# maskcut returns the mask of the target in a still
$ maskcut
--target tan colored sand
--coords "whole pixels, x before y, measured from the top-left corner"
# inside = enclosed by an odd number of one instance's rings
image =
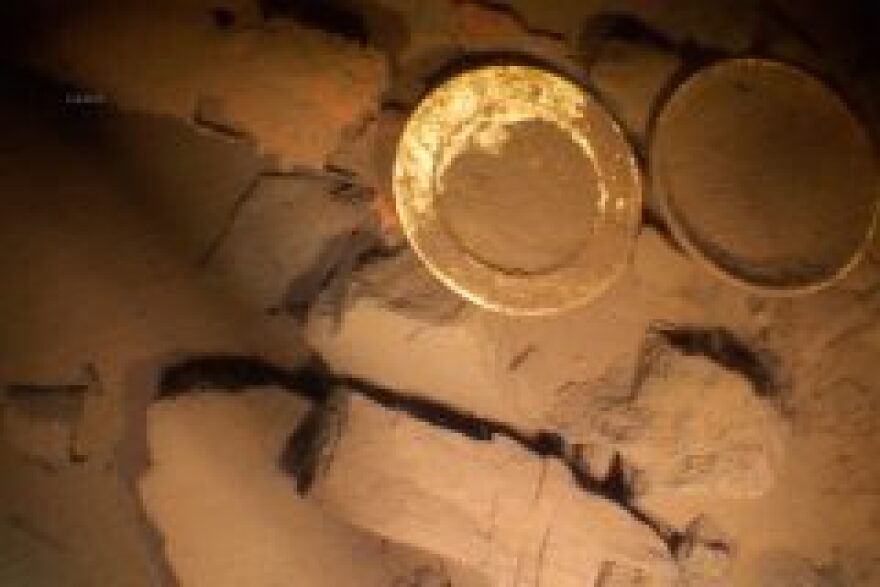
[[[283,167],[302,165],[320,168],[337,145],[342,131],[374,111],[384,83],[385,65],[381,55],[340,38],[284,21],[247,20],[231,30],[219,30],[211,20],[210,6],[202,2],[179,4],[169,2],[137,7],[106,4],[65,22],[45,43],[35,47],[31,54],[35,65],[48,73],[96,91],[123,108],[169,115],[191,122],[201,98],[219,101],[231,126],[253,137],[263,153],[276,156]]]
[[[397,549],[331,518],[296,495],[294,480],[280,471],[277,462],[290,433],[305,414],[309,404],[283,390],[265,388],[237,395],[205,393],[153,405],[148,415],[148,435],[152,465],[140,482],[140,491],[148,514],[164,537],[165,553],[180,583],[189,587],[265,586],[297,584],[312,586],[386,586],[432,560],[412,555],[409,561],[391,560]]]
[[[452,233],[470,254],[484,262],[503,271],[532,274],[546,272],[563,266],[581,252],[590,236],[600,197],[598,179],[590,161],[566,133],[547,122],[530,121],[512,125],[508,139],[497,154],[473,150],[455,159],[443,177],[444,191],[438,197],[437,209]]]

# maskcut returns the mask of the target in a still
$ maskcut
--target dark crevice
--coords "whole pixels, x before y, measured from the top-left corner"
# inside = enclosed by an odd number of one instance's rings
[[[759,4],[762,15],[769,22],[782,28],[791,34],[799,41],[818,54],[822,53],[822,47],[820,42],[804,27],[774,0],[763,0]],[[759,46],[758,49],[763,48]]]
[[[721,540],[707,540],[704,544],[708,549],[719,552],[729,555],[733,554],[733,550],[731,545]]]
[[[288,18],[296,21],[304,26],[340,36],[348,40],[359,43],[364,46],[368,44],[370,40],[369,30],[362,16],[356,11],[335,0],[260,0],[259,4],[264,19],[279,18]]]
[[[197,100],[192,119],[192,124],[211,133],[231,141],[253,141],[248,133],[237,127],[225,111],[225,106],[222,100],[213,96],[200,95]]]
[[[684,64],[684,75],[688,77],[710,65],[718,61],[738,56],[725,50],[718,48],[704,45],[691,40],[686,40],[679,44],[676,49]]]
[[[323,381],[314,371],[307,369],[292,371],[272,364],[258,357],[227,354],[206,354],[191,357],[172,365],[162,371],[158,384],[159,390],[158,399],[171,399],[190,392],[201,390],[239,391],[246,388],[273,386],[295,391],[313,400],[320,401],[326,396],[326,390],[322,385]]]
[[[397,251],[384,246],[378,233],[367,225],[330,240],[322,255],[307,273],[288,284],[281,306],[275,310],[296,317],[303,317],[311,310],[331,317],[334,325],[341,325],[344,302],[352,274],[361,267],[393,256]]]
[[[334,168],[321,171],[308,168],[302,168],[285,171],[268,170],[259,172],[236,199],[217,234],[211,241],[199,258],[197,264],[200,268],[208,266],[233,229],[236,219],[243,208],[255,193],[263,180],[270,179],[286,178],[291,180],[304,178],[325,180],[329,182],[336,182],[335,186],[330,187],[328,193],[332,197],[350,202],[366,199],[370,193],[369,188],[358,183],[356,178],[350,174]]]
[[[677,532],[667,543],[670,550],[673,556],[677,558],[683,550],[684,546],[688,543],[687,536],[685,532]]]
[[[189,358],[165,369],[159,381],[159,399],[169,399],[188,392],[208,389],[215,390],[236,391],[255,386],[276,386],[310,399],[319,405],[292,435],[282,458],[282,467],[297,479],[297,491],[304,494],[308,492],[317,473],[322,446],[333,439],[326,436],[327,418],[341,417],[342,410],[336,404],[340,389],[362,396],[387,409],[402,412],[417,420],[477,441],[490,441],[496,436],[506,437],[537,457],[558,460],[570,470],[578,486],[585,492],[612,501],[635,518],[653,529],[670,548],[680,539],[677,531],[652,518],[636,505],[632,478],[619,454],[615,456],[608,474],[602,478],[591,475],[580,452],[559,433],[551,431],[525,432],[505,423],[471,414],[433,400],[385,388],[359,378],[333,373],[317,356],[300,369],[290,370],[271,364],[257,357],[232,355],[203,355]]]
[[[356,203],[367,202],[373,197],[375,193],[374,189],[361,184],[356,173],[345,168],[334,166],[328,166],[325,170],[339,182],[327,191],[336,201],[341,201],[349,203]]]
[[[493,0],[454,0],[456,5],[469,4],[497,14],[506,17],[512,21],[527,35],[561,42],[565,41],[565,36],[558,32],[547,29],[532,26],[522,14],[512,6]]]
[[[224,7],[215,7],[210,10],[211,19],[216,27],[221,30],[230,30],[236,25],[236,14],[231,10]]]
[[[361,237],[359,231],[336,236],[329,239],[309,270],[288,283],[279,307],[269,310],[273,315],[282,313],[297,317],[306,315],[320,296],[325,308],[329,306],[341,308],[340,304],[345,292],[346,275],[350,272],[349,267],[354,264],[350,258],[358,256]]]
[[[381,111],[403,116],[409,115],[413,108],[412,104],[407,100],[406,100],[391,96],[383,96],[381,100],[380,107]]]
[[[577,48],[580,56],[590,62],[592,58],[599,54],[601,46],[606,42],[613,39],[644,45],[668,52],[677,52],[678,47],[675,42],[631,15],[615,13],[607,13],[590,18],[581,29],[577,39]]]
[[[325,448],[327,424],[328,417],[336,416],[336,411],[332,415],[326,401],[320,408],[311,411],[293,433],[288,440],[281,458],[281,463],[284,469],[294,477],[297,491],[301,495],[306,494],[313,485],[320,466],[320,460]]]
[[[389,60],[394,61],[397,57],[411,42],[411,31],[406,17],[392,6],[388,6],[381,0],[339,0],[340,3],[359,16],[364,24],[371,44],[385,53]]]
[[[218,121],[203,117],[198,111],[193,117],[193,124],[197,127],[223,138],[235,141],[246,141],[250,138],[246,133],[232,126],[230,126]]]
[[[729,52],[723,49],[707,45],[688,38],[676,39],[654,28],[634,15],[611,12],[591,17],[581,29],[577,43],[580,56],[590,63],[595,56],[599,54],[602,46],[611,39],[637,44],[678,55],[689,69],[695,70],[718,59],[734,56]]]
[[[684,251],[672,231],[668,223],[661,214],[647,206],[643,206],[642,213],[642,219],[641,226],[643,231],[646,227],[652,229],[672,248],[683,255]]]
[[[775,354],[768,351],[754,349],[726,328],[718,327],[708,328],[702,327],[656,325],[651,328],[653,333],[662,336],[666,343],[686,355],[699,355],[707,358],[727,369],[740,374],[750,382],[758,396],[766,398],[778,396],[784,386],[778,367],[779,361]]]
[[[377,45],[385,47],[390,61],[392,76],[392,83],[383,100],[383,105],[400,104],[403,111],[408,111],[426,91],[458,73],[481,66],[497,64],[519,64],[540,67],[570,78],[578,76],[581,72],[571,63],[565,63],[565,59],[543,59],[523,44],[518,50],[502,49],[474,50],[451,38],[445,46],[425,51],[418,55],[409,55],[405,63],[400,60],[401,49],[406,43],[396,43],[396,50],[388,50],[389,42],[382,43],[378,40],[380,36],[392,37],[386,34],[377,36]],[[474,6],[482,10],[496,14],[508,20],[526,36],[562,44],[566,42],[565,35],[549,29],[533,26],[516,8],[495,0],[453,0],[453,4]],[[373,3],[368,0],[355,0],[367,17]]]
[[[615,453],[613,457],[607,474],[605,478],[602,482],[602,494],[619,503],[631,503],[636,496],[631,480],[626,471],[623,459],[619,453]]]
[[[217,251],[231,231],[240,210],[249,199],[259,185],[263,175],[257,175],[246,187],[240,196],[239,195],[234,204],[216,237],[210,243],[203,254],[199,257],[198,264],[199,267],[205,267],[210,263]]]
[[[351,170],[337,165],[332,163],[329,163],[324,166],[324,170],[332,174],[337,175],[341,177],[352,179],[356,178],[357,174]]]
[[[507,367],[509,371],[515,371],[521,368],[536,351],[536,347],[533,345],[529,345],[514,356],[510,361]]]
[[[350,194],[352,200],[366,200],[373,192],[373,188],[362,182],[362,179],[357,172],[341,166],[327,163],[321,171],[308,168],[302,168],[294,172],[295,175],[319,178],[339,182],[340,186],[333,188],[330,193],[336,195],[346,192]]]

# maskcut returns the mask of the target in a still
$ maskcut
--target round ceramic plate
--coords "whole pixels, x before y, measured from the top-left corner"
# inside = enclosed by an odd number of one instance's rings
[[[812,75],[789,65],[762,59],[732,59],[715,64],[697,73],[677,89],[656,120],[651,150],[652,188],[664,205],[666,218],[680,243],[709,269],[731,282],[770,295],[792,295],[814,291],[834,283],[855,266],[865,252],[875,226],[879,177],[874,150],[869,134],[838,95]]]
[[[641,175],[629,145],[615,122],[582,88],[562,77],[536,67],[508,65],[477,68],[453,77],[430,92],[413,112],[402,133],[395,158],[393,186],[398,214],[407,239],[429,270],[455,292],[483,307],[508,314],[531,315],[551,313],[581,305],[597,297],[618,277],[629,260],[641,213]]]

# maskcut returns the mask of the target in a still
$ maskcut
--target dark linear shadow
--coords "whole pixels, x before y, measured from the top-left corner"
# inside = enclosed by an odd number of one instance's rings
[[[315,478],[327,444],[335,440],[326,431],[339,427],[332,421],[345,418],[344,399],[348,393],[358,394],[387,409],[402,412],[417,420],[478,441],[489,442],[496,436],[506,437],[538,457],[557,459],[570,470],[578,486],[585,492],[608,499],[654,530],[670,547],[679,539],[677,531],[653,519],[634,504],[635,491],[620,455],[616,456],[609,474],[603,478],[591,477],[589,471],[563,436],[553,431],[524,432],[504,423],[464,412],[430,399],[387,389],[361,379],[335,374],[317,357],[300,369],[290,370],[272,364],[258,357],[234,355],[201,355],[187,358],[164,369],[159,379],[159,400],[205,389],[233,392],[256,386],[278,386],[316,402],[317,406],[300,427],[292,433],[281,458],[282,469],[295,478],[298,491],[303,495],[308,492]]]

